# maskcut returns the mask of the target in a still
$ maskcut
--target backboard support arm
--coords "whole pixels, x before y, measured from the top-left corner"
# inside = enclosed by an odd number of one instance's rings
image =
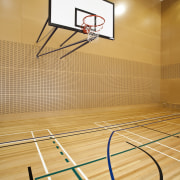
[[[75,31],[72,35],[63,42],[60,46],[61,47],[68,41],[75,35],[76,35],[78,31]]]
[[[41,36],[48,22],[49,18],[50,17],[48,17],[40,33],[36,42],[37,43],[38,43]]]
[[[83,40],[70,44],[65,46],[51,51],[38,55],[38,57],[46,55],[54,52],[59,51],[63,49],[65,49],[72,46],[85,42],[89,41],[87,39],[83,39]]]
[[[88,37],[85,42],[85,43],[82,44],[69,52],[61,57],[60,59],[62,59],[68,55],[72,53],[82,47],[91,42],[97,38],[97,36],[93,36],[88,39]]]
[[[82,47],[96,39],[98,37],[93,37],[84,39],[68,45],[64,46],[63,45],[79,32],[77,31],[76,31],[70,36],[62,43],[61,43],[60,47],[62,47],[57,49],[41,54],[40,54],[41,52],[52,37],[57,30],[59,28],[55,27],[54,29],[48,37],[38,52],[36,56],[38,59],[41,55],[42,56],[61,50],[75,45],[82,43],[82,44],[72,50],[61,57],[59,58],[62,59],[68,55],[72,53]],[[38,43],[41,36],[48,23],[49,19],[49,17],[48,17],[38,37],[36,43]]]
[[[68,55],[72,53],[82,47],[89,43],[89,41],[86,41],[86,42],[77,47],[66,54],[59,58],[62,59]]]
[[[39,55],[42,50],[43,50],[45,46],[54,34],[56,32],[57,28],[57,26],[49,36],[48,38],[43,45],[39,51],[36,56],[37,58],[41,55]]]

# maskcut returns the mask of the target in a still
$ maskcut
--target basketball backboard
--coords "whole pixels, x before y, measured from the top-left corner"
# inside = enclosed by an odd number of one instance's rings
[[[83,32],[81,27],[83,23],[83,18],[89,15],[97,15],[103,17],[105,20],[103,27],[99,33],[99,37],[105,38],[109,39],[114,40],[114,3],[110,2],[106,0],[49,0],[49,25],[75,31],[82,32]],[[97,18],[94,18],[93,23],[96,24],[101,23]]]

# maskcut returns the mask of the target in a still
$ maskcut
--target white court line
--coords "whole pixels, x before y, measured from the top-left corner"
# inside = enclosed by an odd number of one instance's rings
[[[138,134],[132,132],[128,130],[123,130],[129,133],[142,138],[152,142],[153,140],[142,136]],[[168,148],[175,151],[180,152],[180,151],[176,149],[163,144],[158,142],[155,142],[155,143]],[[110,124],[108,123],[107,123],[105,124]],[[120,129],[120,128],[119,127],[119,129]]]
[[[180,124],[170,122],[166,122],[166,120],[164,123],[174,124],[180,126]]]
[[[66,155],[70,160],[73,164],[75,167],[77,164],[75,162],[70,156],[59,142],[53,135],[50,130],[48,129],[47,129],[50,135],[52,135],[51,137],[53,137],[59,146],[64,152]],[[89,180],[88,179],[81,169],[79,168],[77,168],[77,169],[85,179],[85,180]]]
[[[19,134],[23,134],[32,132],[32,131],[28,131],[26,132],[21,132],[17,133],[7,134],[0,135],[1,136],[6,136]],[[40,130],[33,130],[33,133],[34,132],[47,130],[48,129],[44,129]]]
[[[161,123],[165,123],[174,124],[180,126],[180,124],[170,122],[164,121]],[[160,129],[161,131],[161,128],[158,128],[158,131]],[[180,113],[177,113],[178,116]],[[147,118],[145,116],[142,117]]]
[[[109,122],[114,121],[127,119],[130,119],[130,117],[126,117],[124,118],[111,120],[103,121],[100,122],[108,122],[111,121]],[[138,117],[140,116],[136,116],[134,117]],[[132,118],[134,118],[133,116]]]
[[[106,121],[114,121],[123,119],[127,119],[125,118],[118,118],[120,119],[116,119],[112,120],[112,119]],[[134,115],[132,112],[131,114],[127,114],[123,116],[129,116],[127,117],[128,119],[130,115]],[[103,121],[97,121],[99,122],[95,122],[95,123],[99,123]],[[136,115],[139,116],[141,115]],[[132,118],[133,118],[133,117],[132,116]]]
[[[140,122],[141,122],[152,120],[161,118],[159,117],[152,117],[154,118],[150,118],[142,120],[133,121],[125,123],[118,124],[119,125],[132,124]],[[179,115],[177,114],[170,114],[172,115],[162,116],[160,117],[162,118],[167,117],[175,115]],[[102,121],[100,122],[94,122],[95,125],[98,125],[95,123],[102,123],[103,122],[104,123],[108,121]],[[110,127],[115,127],[116,125],[117,124],[113,125],[109,126]],[[123,118],[122,119],[118,119],[116,120],[129,119],[127,118]],[[143,117],[142,115],[141,117]]]
[[[34,139],[36,147],[38,152],[43,166],[46,174],[48,174],[49,173],[46,165],[42,155],[39,148],[38,143],[37,144],[36,139],[33,132],[31,131],[32,136]],[[48,177],[48,180],[51,180],[51,177]]]
[[[163,114],[166,114],[168,112],[161,112],[159,113],[150,113],[145,115],[141,115],[141,117],[149,118],[148,117],[148,115]],[[167,115],[164,116],[166,116],[179,115],[180,113],[176,112],[175,112],[171,114],[168,113]],[[163,115],[162,117],[164,117]],[[170,112],[170,111],[169,110],[169,112]],[[161,116],[160,115],[160,117],[161,117]]]
[[[180,162],[180,160],[166,154],[162,152],[150,147],[146,145],[145,147],[146,147],[152,150],[160,153],[160,154],[164,154],[163,155],[175,160],[179,162]],[[142,145],[142,143],[137,141],[130,138],[115,131],[116,135],[117,133],[118,135],[130,140],[139,144]],[[113,131],[109,129],[104,127],[106,129],[112,132],[113,132]],[[104,126],[98,125],[99,126],[103,127]],[[121,130],[120,127],[119,129]],[[96,125],[97,125],[97,124],[96,123]],[[123,131],[124,131],[124,130],[123,129]]]
[[[180,113],[173,113],[173,114],[161,116],[159,117],[155,117],[149,118],[147,117],[143,115],[134,116],[137,118],[138,117],[148,118],[148,119],[143,120],[138,120],[133,122],[129,122],[129,124],[132,123],[136,122],[141,121],[141,122],[146,121],[149,119],[154,119],[162,118],[169,117],[175,115],[180,115]],[[132,119],[135,117],[127,117],[123,118],[111,120],[104,121],[105,122],[112,121],[114,121],[126,119]],[[96,122],[94,123],[99,123],[104,122],[102,121],[98,121],[100,122]]]
[[[160,112],[160,113],[149,113],[145,115],[136,115],[136,116],[134,116],[134,114],[132,113],[130,115],[128,115],[128,117],[125,117],[126,118],[114,119],[114,120],[108,120],[106,121],[107,122],[107,121],[116,121],[116,120],[129,119],[129,118],[134,118],[134,117],[142,117],[147,115],[155,115],[155,114],[165,114],[166,112]],[[99,121],[99,122],[102,122],[102,121]],[[131,117],[129,117],[131,115]],[[97,122],[97,123],[99,123]],[[133,117],[132,116],[133,116]]]

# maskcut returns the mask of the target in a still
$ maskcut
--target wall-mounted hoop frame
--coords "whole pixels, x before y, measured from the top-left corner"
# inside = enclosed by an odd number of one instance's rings
[[[91,31],[96,32],[98,32],[102,29],[105,22],[105,18],[104,18],[101,16],[92,14],[92,15],[85,16],[83,19],[83,24],[81,26],[82,29],[84,34],[87,34]],[[94,19],[94,24],[90,24],[86,22],[87,20],[88,19],[93,17]],[[99,24],[97,24],[97,19],[100,18],[102,22]]]

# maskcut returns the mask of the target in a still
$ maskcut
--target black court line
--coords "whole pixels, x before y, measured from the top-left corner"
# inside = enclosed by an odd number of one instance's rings
[[[36,137],[36,138],[35,142],[34,139],[35,138],[24,139],[20,140],[12,141],[1,143],[0,144],[4,144],[17,142],[19,141],[20,143],[13,144],[11,145],[1,146],[0,148],[8,147],[17,145],[21,145],[31,143],[43,141],[49,140],[50,136],[52,140],[53,139],[56,139],[51,136],[56,136],[56,138],[60,138],[73,136],[78,135],[87,134],[89,133],[101,131],[107,130],[109,130],[104,128],[110,127],[108,128],[110,129],[120,127],[127,126],[133,124],[138,124],[136,123],[137,121],[133,122],[135,123],[129,122],[128,124],[126,123],[122,123],[126,125],[121,125],[117,124],[115,125],[105,126],[97,128],[94,128],[84,130],[74,131],[75,132],[80,132],[85,131],[85,132],[82,133],[72,134],[64,136],[60,136],[58,135],[69,134],[67,133],[63,133],[51,135],[39,137]],[[180,117],[180,116],[177,117],[164,120],[156,121],[158,122],[148,123],[151,124],[158,123],[160,122],[176,119]],[[46,137],[49,139],[44,139],[38,140],[38,138],[44,138]],[[33,141],[25,142],[22,141],[26,141],[28,140],[33,140]],[[93,131],[89,131],[90,130],[92,129],[92,130],[97,129],[99,130]],[[156,117],[156,119],[157,119],[161,117]],[[154,120],[154,118],[149,118],[152,119]],[[151,120],[147,120],[145,121],[149,121]],[[89,132],[86,132],[86,130],[87,130]],[[139,124],[137,127],[140,126]],[[149,124],[144,124],[147,125]],[[68,132],[71,133],[73,132]],[[172,136],[174,135],[169,135]],[[141,119],[140,121],[142,121]]]
[[[117,130],[112,132],[109,138],[107,148],[107,157],[109,170],[111,178],[111,180],[115,180],[114,175],[112,169],[110,158],[111,154],[110,156],[110,144],[112,137],[115,132],[123,131],[129,129],[137,128],[138,127],[143,127],[139,125],[136,124],[138,123],[134,123],[137,125],[133,127],[129,127],[124,129]],[[148,125],[153,124],[158,122],[162,122],[166,120],[162,120],[160,121],[155,122],[146,124],[143,125]],[[170,136],[171,138],[171,135]]]
[[[159,172],[160,180],[163,180],[163,175],[161,167],[159,165],[155,159],[147,152],[141,148],[135,145],[130,143],[131,142],[125,142],[139,149],[145,153],[153,160],[157,167]],[[145,179],[145,178],[144,177],[144,179]]]
[[[111,127],[116,127],[120,125],[129,124],[137,123],[147,121],[158,119],[172,116],[176,116],[180,114],[172,114],[170,115],[162,116],[150,118],[139,120],[129,122],[125,123],[118,124],[106,126],[93,128],[85,129],[74,131],[62,133],[51,135],[46,136],[36,137],[36,139],[49,137],[61,135],[65,134],[69,134],[79,132],[93,130],[98,129],[102,129],[108,127],[108,128]],[[12,143],[23,141],[34,140],[34,138],[29,138],[27,139],[21,139],[13,141],[4,142],[0,143],[0,145],[3,144]],[[117,119],[120,120],[122,119]],[[178,118],[177,116],[176,118]]]
[[[167,135],[170,135],[177,138],[180,138],[180,136],[171,135],[171,134],[164,132],[154,129],[147,127],[143,125],[139,125],[137,122],[136,124],[144,128],[157,132]]]
[[[48,174],[37,177],[34,179],[37,180],[42,179],[46,177],[52,176],[56,174],[57,174],[71,170],[73,169],[71,168],[76,168],[81,167],[97,162],[101,161],[106,159],[108,157],[104,156],[106,157],[103,157],[89,161],[90,162],[87,162],[71,167],[64,169],[59,170]],[[171,136],[167,136],[165,137],[164,137],[160,139],[158,139],[154,141],[149,142],[145,144],[140,145],[139,147],[143,147],[148,145],[162,140],[165,139],[169,138]],[[118,152],[114,154],[111,154],[111,158],[112,157],[128,152],[135,149],[135,146],[134,148],[123,150],[125,151]],[[179,132],[175,134],[180,134],[180,132]]]
[[[56,136],[56,138],[71,137],[69,136],[79,135],[95,132],[106,130],[109,130],[104,128],[109,127],[109,129],[120,127],[131,125],[129,123],[133,124],[137,124],[136,123],[132,123],[131,122],[127,123],[121,123],[126,125],[118,125],[118,124],[111,126],[113,125],[107,126],[99,127],[104,129],[94,128],[90,128],[93,129],[98,129],[100,130],[85,132],[76,134],[72,134],[64,136],[60,136],[58,137],[57,135],[69,134],[67,133],[63,133],[51,135],[39,137],[38,136],[34,142],[34,138],[25,139],[14,141],[8,141],[10,142],[9,143],[20,141],[23,142],[21,141],[29,140],[33,139],[33,141],[21,143],[12,144],[12,145],[1,146],[0,148],[13,146],[18,145],[26,144],[31,143],[43,141],[49,140],[49,136],[51,139],[55,139],[51,136]],[[176,119],[180,117],[176,117],[174,118],[164,120],[156,121],[158,122],[148,123],[151,124],[152,124],[165,121],[170,120]],[[46,138],[44,137],[48,137],[48,139],[45,139],[37,140],[37,138]],[[81,132],[86,130],[80,130],[78,131],[73,131],[76,132]],[[147,120],[145,121],[149,121],[151,120]],[[8,143],[9,142],[6,142],[4,143]],[[0,144],[4,144],[2,143],[0,143]],[[148,124],[144,124],[147,125],[148,125]],[[89,130],[91,129],[86,129]],[[152,119],[151,117],[150,119]]]
[[[125,123],[118,124],[106,126],[99,127],[93,128],[85,129],[74,131],[62,133],[52,135],[44,136],[36,137],[36,139],[40,139],[48,137],[56,136],[66,134],[71,134],[73,133],[85,131],[85,132],[90,130],[101,129],[108,127],[108,128],[111,127],[115,127],[115,128],[119,126],[121,126],[126,124],[130,125],[128,124],[132,124],[142,122],[153,120],[154,120],[167,117],[179,115],[180,114],[173,114],[169,115],[156,117],[145,119],[133,121]],[[0,143],[0,145],[5,144],[18,142],[23,141],[34,140],[34,138],[28,138],[26,139],[21,139],[13,141],[4,142]],[[178,118],[177,116],[175,119]],[[120,118],[119,120],[121,120]]]
[[[33,180],[33,177],[31,167],[28,167],[29,179],[29,180]]]

